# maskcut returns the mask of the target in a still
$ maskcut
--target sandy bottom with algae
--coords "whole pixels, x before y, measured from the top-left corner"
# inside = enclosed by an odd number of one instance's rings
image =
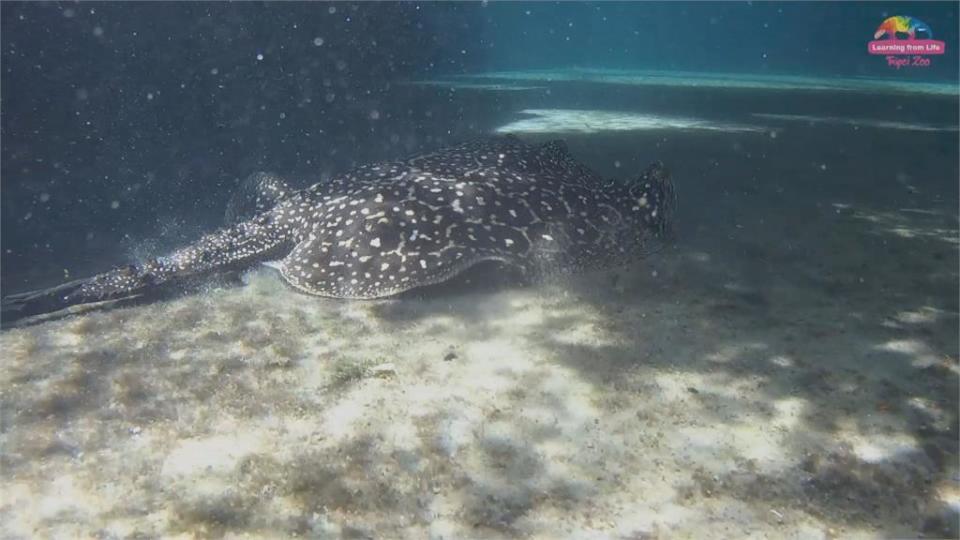
[[[957,462],[958,357],[956,175],[921,185],[907,175],[872,178],[859,186],[842,169],[850,156],[836,156],[797,181],[758,182],[756,178],[785,178],[786,164],[770,161],[760,173],[729,174],[722,181],[682,185],[680,239],[672,248],[634,266],[525,286],[483,268],[457,283],[386,302],[344,302],[306,297],[286,288],[267,267],[250,273],[244,287],[212,287],[198,294],[147,305],[91,312],[0,333],[2,399],[0,533],[5,538],[84,537],[557,538],[847,538],[956,536],[960,491]],[[700,178],[715,167],[707,155],[702,163],[677,159],[676,178]]]

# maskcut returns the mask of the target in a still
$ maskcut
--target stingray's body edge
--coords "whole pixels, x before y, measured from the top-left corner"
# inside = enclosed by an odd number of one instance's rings
[[[414,290],[447,282],[468,271],[474,267],[487,262],[495,262],[524,270],[517,262],[502,257],[488,256],[465,261],[461,266],[451,267],[447,274],[406,286],[393,289],[385,289],[380,293],[374,295],[356,296],[341,296],[328,294],[309,288],[297,283],[284,274],[285,270],[282,266],[269,265],[279,273],[286,285],[299,293],[315,297],[348,300],[371,300],[389,298]]]

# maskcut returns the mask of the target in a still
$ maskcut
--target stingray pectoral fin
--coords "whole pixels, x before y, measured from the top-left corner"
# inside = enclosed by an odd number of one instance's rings
[[[372,299],[392,296],[411,289],[440,283],[448,280],[474,265],[485,260],[505,261],[506,257],[495,254],[485,254],[465,245],[451,245],[435,253],[406,251],[403,257],[395,251],[384,252],[382,243],[388,242],[385,229],[380,231],[381,236],[362,236],[348,246],[335,242],[324,242],[319,238],[305,240],[296,246],[280,263],[279,269],[283,278],[298,291],[318,296],[355,299]]]
[[[287,198],[293,191],[284,179],[279,175],[268,172],[257,172],[248,176],[238,187],[228,202],[225,214],[225,223],[234,224],[251,218],[256,215],[269,211],[281,201]]]
[[[365,300],[389,297],[417,288],[446,282],[477,264],[488,260],[514,266],[524,275],[528,277],[527,268],[501,256],[472,254],[449,264],[444,268],[433,273],[417,275],[412,265],[418,265],[418,261],[410,261],[411,265],[390,265],[386,271],[380,271],[372,265],[362,265],[355,276],[352,271],[317,273],[305,271],[303,265],[295,263],[296,259],[286,260],[278,266],[284,280],[295,289],[311,295],[336,298]],[[385,263],[379,263],[381,268]]]
[[[352,257],[349,250],[332,250],[319,239],[309,239],[301,242],[284,258],[268,265],[278,270],[285,281],[297,290],[311,295],[340,298],[375,298],[390,295],[400,291],[361,291],[359,285],[377,283],[377,287],[384,285],[389,279],[378,280],[371,272],[375,271],[374,263],[368,258],[361,259]]]

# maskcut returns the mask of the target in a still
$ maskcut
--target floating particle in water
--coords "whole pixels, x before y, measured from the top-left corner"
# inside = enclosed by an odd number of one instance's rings
[[[820,170],[824,171],[827,170],[827,165],[823,163],[821,163],[819,167],[820,169]]]
[[[620,168],[621,166],[621,162],[618,160],[617,159],[614,163],[614,167],[616,168]]]
[[[378,120],[380,117],[380,113],[378,110],[374,109],[370,111],[369,112],[369,118],[372,120]]]
[[[120,205],[120,202],[117,200],[113,200],[110,205],[111,209],[118,209]]]
[[[335,14],[337,10],[335,6],[330,6],[328,9],[328,13],[332,15],[333,14]]]
[[[83,101],[88,99],[89,95],[89,91],[83,88],[81,88],[76,90],[76,98],[79,100]]]
[[[32,212],[28,212],[23,218],[24,221],[31,219],[32,215]]]
[[[211,75],[218,75],[219,71],[219,69],[217,68],[212,68],[210,71]]]
[[[93,28],[92,32],[95,37],[102,37],[104,33],[103,27],[97,26]]]
[[[286,118],[286,114],[285,112],[281,112],[279,116],[281,120]]]
[[[315,37],[313,41],[313,44],[318,47],[323,45],[325,41],[322,37]]]
[[[73,18],[75,15],[75,11],[71,8],[66,8],[68,9],[64,9],[62,13],[65,18]]]
[[[49,193],[40,193],[39,200],[43,203],[45,203],[49,201],[51,197]]]
[[[262,53],[258,53],[256,57],[256,58],[258,61],[262,61],[264,59],[264,55]]]
[[[325,97],[326,102],[328,103],[332,103],[335,99],[336,95],[332,92],[328,92]]]
[[[154,94],[152,93],[147,93],[147,97],[146,95],[147,100],[153,100],[154,98]]]

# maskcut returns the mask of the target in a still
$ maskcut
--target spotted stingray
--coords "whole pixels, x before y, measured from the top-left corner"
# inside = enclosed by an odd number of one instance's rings
[[[536,275],[621,264],[645,254],[668,233],[676,203],[671,178],[660,164],[651,165],[639,178],[623,183],[606,181],[574,159],[560,140],[540,145],[529,145],[512,136],[471,142],[398,161],[371,164],[302,190],[292,190],[280,176],[262,172],[251,175],[227,206],[229,225],[167,255],[49,289],[4,297],[4,315],[24,316],[54,311],[74,305],[140,296],[163,286],[264,263],[277,268],[285,280],[300,292],[327,297],[369,299],[390,296],[410,289],[443,282],[484,261],[498,261]]]

